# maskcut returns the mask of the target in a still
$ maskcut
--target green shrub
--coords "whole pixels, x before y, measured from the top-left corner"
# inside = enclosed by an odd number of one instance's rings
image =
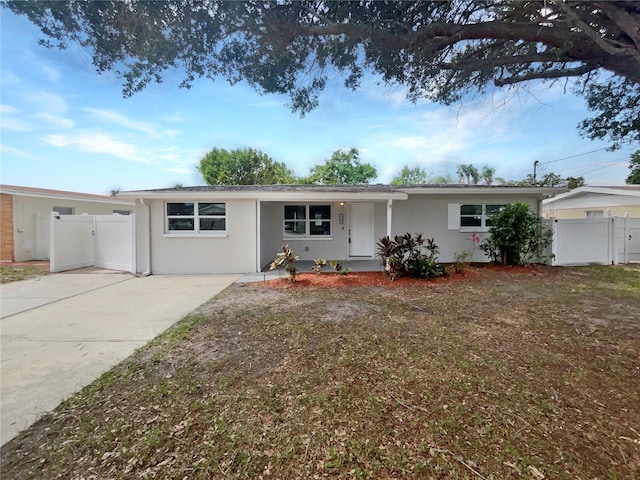
[[[492,224],[489,231],[489,237],[479,246],[493,262],[506,265],[525,265],[539,260],[543,250],[550,245],[552,232],[544,228],[541,221],[535,213],[531,211],[526,203],[517,202],[503,208],[497,215],[492,218]]]
[[[406,275],[416,278],[434,278],[445,274],[445,267],[436,261],[439,249],[433,238],[424,240],[422,233],[413,235],[407,233],[401,236],[396,236],[392,239],[386,235],[378,241],[378,255],[386,272],[391,279]]]

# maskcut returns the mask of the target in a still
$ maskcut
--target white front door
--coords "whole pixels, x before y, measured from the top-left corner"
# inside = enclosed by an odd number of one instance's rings
[[[374,205],[371,203],[354,203],[349,205],[349,256],[354,257],[374,257]]]

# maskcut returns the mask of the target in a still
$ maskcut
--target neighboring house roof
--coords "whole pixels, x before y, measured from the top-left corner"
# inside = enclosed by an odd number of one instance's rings
[[[639,197],[640,202],[640,185],[625,185],[623,186],[609,186],[605,187],[593,186],[587,186],[579,187],[568,192],[560,194],[552,198],[543,200],[543,205],[549,205],[559,201],[582,195],[591,194],[607,195],[631,197]]]
[[[11,195],[30,197],[48,198],[65,200],[88,201],[102,203],[110,203],[126,205],[134,205],[135,201],[128,198],[91,194],[86,193],[65,191],[30,187],[10,185],[0,184],[0,193]]]
[[[516,192],[523,194],[529,194],[544,198],[567,190],[560,188],[471,185],[408,185],[402,186],[378,184],[358,185],[317,185],[278,184],[274,185],[225,185],[181,187],[123,192],[119,193],[133,198],[150,199],[164,199],[168,198],[195,199],[203,196],[225,198],[272,200],[290,200],[294,199],[317,200],[406,200],[409,194],[459,195],[476,194],[512,194]]]

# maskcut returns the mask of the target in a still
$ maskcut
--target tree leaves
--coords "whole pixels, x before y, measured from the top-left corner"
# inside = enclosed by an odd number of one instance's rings
[[[326,184],[366,184],[377,176],[377,170],[368,163],[362,164],[359,159],[359,152],[355,147],[348,150],[336,150],[325,164],[317,165],[312,168],[309,177],[301,180],[305,183]]]
[[[262,152],[251,148],[235,149],[230,151],[220,148],[214,148],[201,159],[198,169],[203,176],[206,183],[210,185],[265,185],[283,183],[294,183],[294,176],[292,171],[283,163],[275,161],[270,157]]]

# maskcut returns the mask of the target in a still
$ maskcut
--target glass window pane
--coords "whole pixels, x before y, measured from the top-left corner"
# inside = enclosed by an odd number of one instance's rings
[[[288,220],[295,220],[306,219],[306,206],[302,205],[285,205],[284,210],[284,218]]]
[[[306,231],[305,227],[306,223],[305,221],[285,221],[285,235],[305,235]]]
[[[225,203],[198,203],[198,211],[199,215],[205,216],[210,215],[219,215],[224,216],[226,212],[226,207]]]
[[[461,219],[461,226],[464,227],[478,227],[482,226],[481,218],[483,218],[480,216],[462,216]]]
[[[54,206],[52,211],[58,212],[61,215],[73,215],[74,213],[74,207],[66,207]]]
[[[309,205],[309,215],[311,220],[330,219],[331,217],[331,205]]]
[[[492,216],[497,214],[506,206],[504,205],[486,205],[486,215],[488,216]]]
[[[171,231],[194,231],[194,218],[168,218],[168,229]]]
[[[167,216],[194,216],[194,205],[191,201],[191,203],[167,203]]]
[[[461,205],[461,215],[482,215],[482,205]]]
[[[320,222],[312,221],[310,227],[310,235],[331,235],[331,221],[322,221]]]
[[[222,218],[200,218],[199,222],[201,231],[226,231],[226,219]]]

